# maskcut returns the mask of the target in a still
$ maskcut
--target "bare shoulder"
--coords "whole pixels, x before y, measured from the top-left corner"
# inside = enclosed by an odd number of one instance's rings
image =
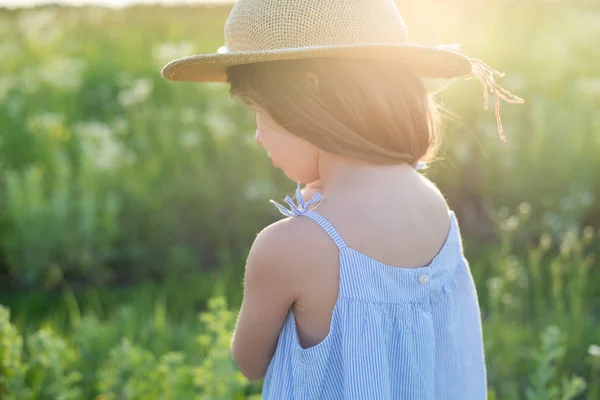
[[[434,182],[433,182],[425,176],[421,175],[423,190],[419,197],[423,207],[422,210],[424,214],[423,219],[427,226],[433,227],[436,226],[440,227],[442,233],[449,230],[450,222],[449,207],[446,198]]]
[[[310,267],[328,255],[336,256],[337,249],[323,229],[307,217],[296,217],[281,220],[268,226],[259,233],[253,245],[249,257],[259,261],[260,265],[270,265],[270,268],[281,269],[292,275],[297,279],[304,277]]]
[[[447,209],[447,205],[446,200],[444,196],[435,183],[425,176],[420,174],[420,178],[423,185],[426,190],[430,193],[431,197],[439,202]]]
[[[283,220],[273,224],[262,230],[254,241],[247,260],[244,281],[244,296],[232,345],[232,355],[241,371],[251,379],[263,378],[276,347],[278,336],[291,307],[305,297],[309,282],[315,278],[309,269],[315,264],[314,259],[319,252],[319,247],[327,245],[325,237],[319,236],[318,227],[306,218],[297,217]]]

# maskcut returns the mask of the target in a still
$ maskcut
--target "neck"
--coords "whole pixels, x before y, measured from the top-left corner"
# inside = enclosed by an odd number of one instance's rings
[[[349,193],[362,193],[374,190],[379,193],[382,188],[401,187],[409,181],[420,175],[414,168],[407,164],[395,165],[378,165],[358,162],[327,154],[323,154],[319,159],[318,168],[324,195],[329,196],[342,192]]]

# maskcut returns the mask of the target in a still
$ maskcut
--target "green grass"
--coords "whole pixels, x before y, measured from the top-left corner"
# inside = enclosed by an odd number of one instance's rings
[[[30,10],[0,11],[0,291],[0,302],[12,311],[0,318],[0,399],[169,399],[232,399],[260,393],[260,385],[249,386],[234,369],[227,353],[232,323],[240,304],[244,258],[257,232],[279,216],[268,201],[294,189],[253,146],[253,122],[246,110],[229,96],[225,85],[174,84],[160,79],[159,70],[170,59],[196,52],[211,52],[222,45],[222,27],[229,9],[220,7],[132,7],[121,10],[46,7]],[[441,98],[448,110],[461,117],[449,117],[442,160],[427,171],[457,213],[482,307],[491,399],[599,399],[600,393],[600,290],[597,229],[600,225],[600,120],[594,113],[600,106],[597,70],[600,14],[591,2],[471,2],[464,0],[449,3],[427,0],[418,3],[399,1],[414,42],[433,43],[462,42],[464,52],[508,74],[501,84],[527,100],[523,107],[501,105],[508,144],[499,142],[493,112],[482,111],[482,92],[476,80],[454,82]]]
[[[51,399],[61,393],[68,398],[105,398],[131,399],[176,398],[180,399],[205,398],[219,399],[244,398],[260,393],[260,383],[250,384],[241,377],[231,362],[229,347],[238,306],[228,307],[223,285],[218,285],[222,278],[198,276],[161,285],[147,284],[121,289],[89,289],[79,292],[65,291],[60,296],[38,295],[34,297],[10,296],[14,311],[11,326],[6,316],[0,322],[0,358],[8,368],[0,372],[0,392],[11,398]],[[539,243],[519,256],[517,224],[526,224],[529,216],[522,211],[500,220],[498,230],[502,245],[478,252],[467,251],[478,289],[482,312],[490,398],[539,400],[544,399],[596,399],[600,389],[600,329],[597,298],[591,290],[595,283],[593,277],[598,267],[596,233],[590,229],[566,232],[554,245],[549,236],[543,236]],[[18,390],[33,390],[33,397],[23,397]],[[152,384],[160,376],[162,386]],[[26,345],[19,350],[20,340]],[[27,313],[37,308],[37,314]],[[206,291],[194,290],[204,286]]]

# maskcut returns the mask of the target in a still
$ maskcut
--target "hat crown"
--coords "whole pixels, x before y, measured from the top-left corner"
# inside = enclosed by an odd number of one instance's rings
[[[393,0],[239,0],[233,8],[225,25],[225,44],[228,52],[259,51],[319,46],[369,44],[374,43],[404,44],[409,40],[405,23]]]

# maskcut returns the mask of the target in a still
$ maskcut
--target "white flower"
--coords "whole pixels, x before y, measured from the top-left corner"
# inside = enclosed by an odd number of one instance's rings
[[[57,127],[62,126],[64,121],[64,115],[57,113],[47,112],[43,112],[45,113],[36,114],[29,118],[27,122],[28,129],[31,131],[41,131],[48,132],[52,130]]]
[[[154,47],[152,51],[155,63],[163,65],[175,59],[182,57],[191,55],[195,53],[195,48],[193,43],[186,41],[179,43],[166,43],[160,44]]]
[[[597,344],[593,344],[589,346],[588,351],[589,354],[595,357],[600,357],[600,346],[596,345]]]
[[[72,90],[76,89],[81,85],[82,73],[85,67],[85,63],[83,60],[63,57],[55,57],[45,64],[37,71],[42,81],[55,87],[68,90]]]
[[[504,287],[504,281],[502,278],[498,277],[493,277],[489,279],[488,278],[487,284],[488,290],[492,298],[498,298],[500,294]]]
[[[130,155],[124,154],[125,152],[121,144],[114,138],[114,134],[110,127],[104,123],[93,121],[77,123],[74,127],[74,131],[81,137],[83,149],[90,159],[94,160],[95,165],[101,169],[111,169],[117,166],[122,162],[131,162]]]
[[[139,101],[143,101],[147,99],[151,95],[153,88],[153,82],[148,79],[141,79],[135,81],[132,89],[134,95]]]
[[[590,226],[586,226],[583,231],[583,238],[587,239],[585,240],[589,240],[591,239],[595,236],[595,232],[593,227]]]
[[[508,208],[506,207],[501,207],[498,212],[498,218],[503,219],[509,218],[508,217],[510,212]]]
[[[511,256],[507,259],[507,263],[505,271],[506,277],[508,281],[515,281],[519,278],[520,272],[520,266],[518,258],[514,256]]]
[[[547,250],[551,247],[552,243],[552,237],[547,233],[543,233],[540,238],[540,248],[544,249],[542,250]]]
[[[518,207],[518,211],[521,215],[525,216],[530,214],[532,208],[530,204],[525,202],[523,203],[521,203]]]
[[[520,304],[519,299],[512,295],[508,293],[504,293],[501,299],[503,304],[509,307],[516,307]]]
[[[56,24],[56,15],[57,13],[55,9],[44,8],[43,9],[27,11],[20,13],[17,20],[17,24],[21,31],[29,35],[40,35],[45,28]]]
[[[503,222],[502,226],[503,230],[510,232],[516,230],[519,224],[519,220],[518,217],[513,215],[514,216],[511,216]]]
[[[27,41],[35,43],[36,46],[42,47],[57,43],[64,31],[64,22],[57,21],[57,9],[44,9],[30,10],[17,14],[18,18],[16,20],[17,34],[23,37]]]
[[[111,169],[119,165],[121,161],[123,161],[122,155],[123,153],[121,146],[116,142],[112,140],[104,141],[94,153],[95,155],[95,163],[98,168],[103,169]]]
[[[563,239],[563,243],[564,245],[569,247],[570,248],[574,247],[577,244],[578,240],[578,232],[573,228],[571,228],[564,234]]]
[[[153,82],[148,79],[139,79],[134,81],[131,87],[123,90],[120,92],[117,99],[121,106],[125,107],[141,103],[145,101],[149,98],[152,93],[153,89]]]
[[[74,130],[80,135],[88,138],[94,140],[104,140],[112,136],[112,131],[108,125],[104,123],[95,121],[91,121],[89,122],[80,122],[74,125]]]

